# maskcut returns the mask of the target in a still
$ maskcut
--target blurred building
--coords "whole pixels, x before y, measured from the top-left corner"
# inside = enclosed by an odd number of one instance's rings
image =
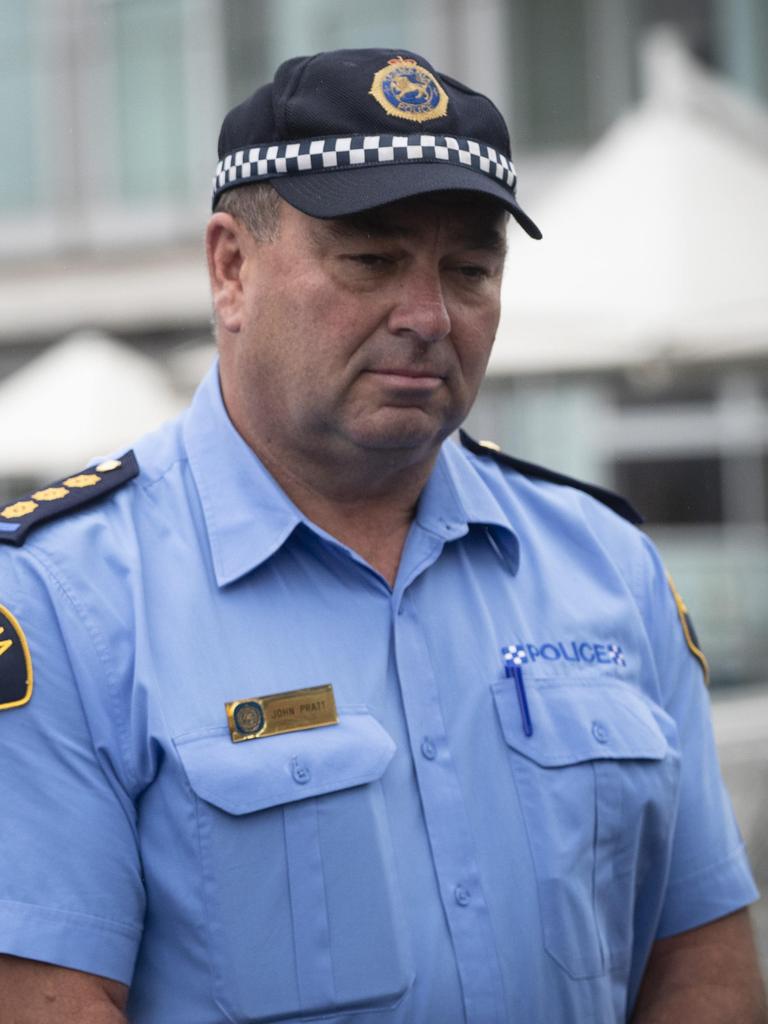
[[[394,0],[385,5],[369,0],[9,0],[0,8],[0,139],[0,378],[7,377],[68,334],[85,330],[105,332],[154,360],[185,390],[185,354],[210,340],[209,307],[201,247],[220,120],[228,107],[271,77],[278,62],[292,54],[348,46],[400,46],[428,54],[436,66],[489,92],[510,120],[524,204],[536,217],[582,156],[644,93],[640,43],[654,25],[675,25],[696,60],[756,105],[768,103],[768,5],[762,0]],[[644,510],[695,616],[721,681],[766,678],[768,600],[768,338],[738,354],[725,347],[709,359],[645,356],[627,361],[610,357],[575,366],[567,358],[500,366],[484,390],[470,425],[518,454],[622,489]],[[726,102],[716,116],[758,149],[766,145],[755,121]],[[6,472],[0,459],[0,498],[36,480],[34,470]],[[730,183],[712,181],[713,197]]]

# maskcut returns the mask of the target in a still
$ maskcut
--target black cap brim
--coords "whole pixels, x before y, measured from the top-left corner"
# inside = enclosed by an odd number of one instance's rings
[[[498,200],[531,238],[542,239],[542,232],[517,203],[509,188],[484,174],[454,164],[424,163],[390,164],[275,177],[270,180],[279,195],[292,206],[310,216],[323,219],[334,218],[357,213],[403,199],[435,192],[458,191],[480,193]]]

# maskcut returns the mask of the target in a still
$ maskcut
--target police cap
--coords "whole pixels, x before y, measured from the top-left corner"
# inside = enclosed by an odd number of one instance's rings
[[[213,206],[225,190],[268,179],[284,200],[306,214],[321,218],[339,217],[412,196],[457,189],[484,194],[499,200],[531,237],[541,238],[540,230],[519,206],[516,196],[517,177],[510,153],[509,136],[503,117],[490,99],[434,69],[423,57],[405,50],[348,49],[289,59],[278,68],[274,79],[228,113],[220,131],[218,150],[220,160],[214,178]]]

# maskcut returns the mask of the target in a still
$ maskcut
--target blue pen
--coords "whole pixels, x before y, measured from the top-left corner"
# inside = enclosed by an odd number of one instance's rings
[[[522,664],[527,661],[527,653],[524,648],[518,645],[503,646],[501,650],[505,674],[505,677],[514,679],[519,704],[524,735],[529,737],[533,735],[533,727],[529,709],[523,677]]]

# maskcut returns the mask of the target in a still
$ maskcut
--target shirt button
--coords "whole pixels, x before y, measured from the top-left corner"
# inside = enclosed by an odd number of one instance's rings
[[[434,760],[437,754],[437,750],[435,744],[429,737],[425,737],[421,744],[421,750],[423,757],[429,760]]]
[[[594,721],[592,724],[592,734],[596,741],[602,744],[606,743],[608,741],[609,735],[607,727],[601,721]]]
[[[471,901],[471,896],[468,890],[463,886],[459,884],[454,888],[454,896],[457,904],[462,907],[466,907]]]
[[[295,782],[302,785],[307,783],[310,781],[311,775],[309,768],[304,765],[296,758],[294,758],[292,764],[292,775]]]

